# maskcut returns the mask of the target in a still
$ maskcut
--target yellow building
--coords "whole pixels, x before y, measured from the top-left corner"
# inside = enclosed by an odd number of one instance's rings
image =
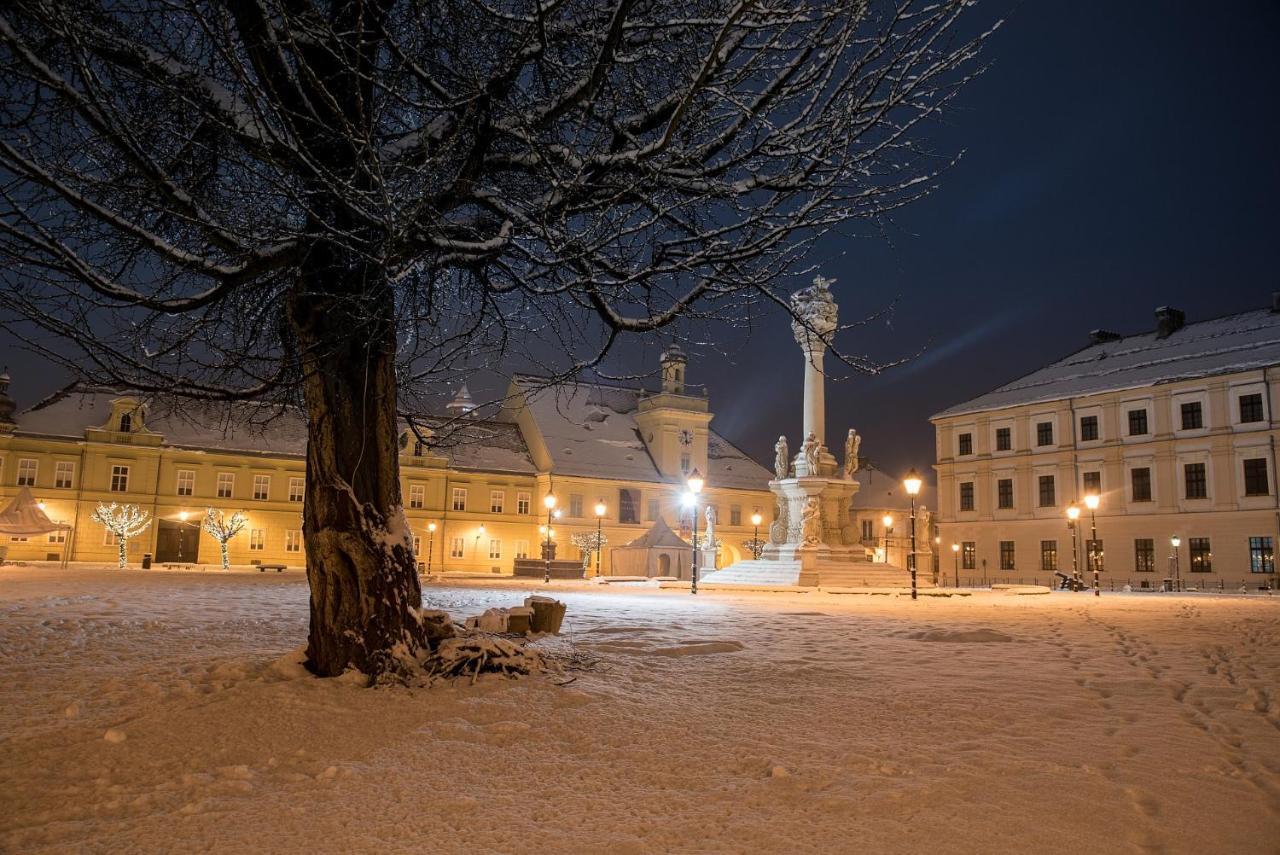
[[[935,415],[941,551],[960,546],[961,579],[1035,578],[1049,583],[1055,570],[1070,574],[1076,562],[1088,580],[1092,520],[1084,498],[1097,495],[1095,555],[1103,586],[1157,587],[1176,573],[1185,585],[1210,587],[1275,585],[1274,549],[1280,526],[1276,484],[1276,408],[1280,403],[1280,300],[1275,307],[1189,324],[1178,309],[1158,308],[1156,330],[1127,337],[1097,329],[1086,348],[986,394]],[[1073,503],[1083,511],[1076,529],[1068,529],[1066,511]]]
[[[685,390],[685,357],[674,346],[663,353],[660,391],[581,382],[546,388],[546,381],[526,374],[512,377],[502,412],[492,419],[476,418],[463,391],[450,407],[461,427],[422,443],[406,428],[402,435],[401,476],[403,500],[422,568],[437,572],[512,574],[515,558],[539,557],[546,519],[543,498],[555,494],[560,515],[551,525],[558,558],[582,558],[571,538],[597,531],[596,503],[604,504],[602,565],[610,573],[610,549],[640,537],[661,516],[674,530],[688,532],[692,516],[681,508],[685,474],[696,468],[707,478],[702,503],[713,508],[722,566],[745,556],[752,533],[751,514],[771,514],[770,473],[713,430],[708,398]],[[248,524],[230,543],[230,563],[304,565],[301,514],[305,483],[305,429],[297,413],[253,404],[215,412],[194,405],[179,412],[154,413],[135,395],[68,389],[16,415],[0,378],[0,503],[27,485],[52,519],[70,524],[70,532],[7,542],[9,560],[58,560],[65,550],[73,561],[113,562],[117,549],[108,533],[89,517],[100,502],[134,503],[153,516],[154,525],[127,545],[131,563],[150,553],[158,563],[218,564],[219,545],[198,526],[207,508],[246,513]]]

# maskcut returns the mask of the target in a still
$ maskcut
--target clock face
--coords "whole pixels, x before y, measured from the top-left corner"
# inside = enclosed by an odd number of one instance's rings
[[[693,437],[691,430],[681,430],[679,436],[679,440],[682,445],[687,446],[691,445]]]

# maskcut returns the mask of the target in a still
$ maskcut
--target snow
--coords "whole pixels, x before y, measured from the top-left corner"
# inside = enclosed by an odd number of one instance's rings
[[[596,659],[593,669],[510,680],[494,676],[425,689],[361,688],[361,679],[316,680],[300,667],[307,615],[306,583],[296,574],[190,573],[28,565],[0,571],[0,852],[47,853],[72,851],[471,852],[1066,852],[1137,850],[1216,853],[1274,851],[1280,830],[1280,597],[1154,594],[928,597],[722,592],[510,580],[427,586],[425,607],[447,609],[457,619],[545,592],[569,604],[563,637],[537,642],[541,649]]]

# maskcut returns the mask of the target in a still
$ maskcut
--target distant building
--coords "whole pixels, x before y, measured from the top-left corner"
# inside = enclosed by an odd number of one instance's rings
[[[558,558],[580,558],[571,536],[596,531],[595,504],[606,504],[603,531],[611,546],[636,540],[661,517],[675,530],[689,531],[692,517],[679,506],[686,475],[696,467],[705,477],[704,501],[713,508],[722,564],[744,558],[752,532],[750,516],[757,511],[771,517],[774,501],[766,485],[772,475],[710,427],[713,417],[707,396],[685,392],[685,355],[670,347],[663,355],[660,391],[582,382],[546,389],[543,379],[523,374],[511,378],[503,409],[492,419],[478,418],[469,391],[461,388],[444,415],[461,427],[421,440],[405,426],[401,435],[400,471],[403,500],[420,563],[435,571],[511,574],[515,558],[538,558],[546,519],[542,497],[554,492],[562,516],[551,525]],[[151,552],[158,562],[217,563],[218,545],[196,525],[208,507],[248,513],[248,526],[230,544],[231,563],[304,563],[300,510],[305,491],[305,426],[297,412],[246,404],[210,413],[193,404],[180,415],[152,413],[141,398],[126,393],[70,388],[16,415],[5,378],[0,378],[0,504],[27,485],[52,519],[71,524],[70,532],[7,542],[9,560],[58,558],[68,545],[71,560],[111,561],[116,551],[107,532],[88,518],[99,502],[135,503],[153,515],[156,523],[128,546],[131,562]],[[602,554],[605,573],[611,572],[609,547]]]
[[[1156,587],[1175,567],[1173,536],[1179,538],[1176,563],[1184,584],[1265,584],[1275,582],[1274,550],[1280,518],[1276,486],[1276,408],[1280,401],[1280,299],[1273,307],[1189,324],[1179,309],[1158,308],[1155,330],[1130,336],[1095,329],[1089,346],[1028,375],[935,415],[941,551],[960,545],[961,577],[1052,579],[1053,570],[1072,573],[1073,549],[1065,511],[1073,503],[1081,508],[1078,563],[1086,573],[1091,514],[1083,505],[1086,494],[1098,494],[1096,553],[1104,585]]]
[[[852,525],[856,528],[859,541],[876,560],[900,567],[907,567],[911,543],[911,502],[900,477],[880,470],[872,463],[863,462],[855,476],[861,487],[851,502]],[[917,567],[920,573],[933,573],[938,551],[935,539],[938,534],[936,507],[936,490],[926,482],[917,498],[917,529],[916,533]]]

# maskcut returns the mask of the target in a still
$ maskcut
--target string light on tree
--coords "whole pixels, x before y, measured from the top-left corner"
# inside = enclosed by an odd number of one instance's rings
[[[225,571],[229,570],[229,556],[228,547],[229,541],[242,531],[247,523],[247,515],[241,511],[236,511],[229,515],[209,506],[206,511],[203,523],[203,529],[219,544],[222,568]]]
[[[133,504],[120,505],[114,502],[108,505],[100,503],[91,516],[92,520],[102,525],[115,537],[118,548],[118,567],[122,570],[127,567],[127,542],[144,531],[150,526],[150,515]]]

